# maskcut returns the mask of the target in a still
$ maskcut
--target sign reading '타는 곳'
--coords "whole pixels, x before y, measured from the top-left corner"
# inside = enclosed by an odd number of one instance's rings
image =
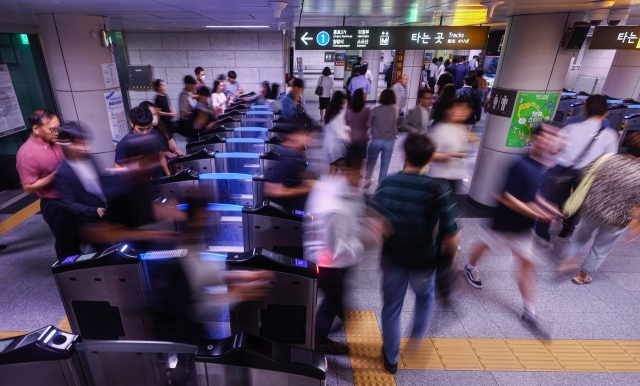
[[[296,28],[296,50],[357,49],[442,49],[450,50],[457,49],[484,49],[489,31],[489,27],[423,26],[405,27],[353,27],[341,26],[339,27],[302,27]]]

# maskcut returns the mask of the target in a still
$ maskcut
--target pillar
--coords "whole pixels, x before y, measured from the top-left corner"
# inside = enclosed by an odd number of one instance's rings
[[[556,14],[522,15],[509,17],[502,51],[493,87],[518,91],[549,92],[561,92],[572,56],[571,52],[564,51],[559,44],[566,29],[572,26],[574,22],[583,20],[584,15],[575,13],[554,13]],[[469,203],[481,209],[498,206],[493,194],[500,192],[508,168],[528,152],[527,148],[516,148],[506,147],[506,142],[511,122],[510,118],[487,114],[472,181],[470,186]]]
[[[421,76],[425,50],[405,50],[405,57],[403,67],[403,74],[408,75],[409,81],[407,85],[408,89],[407,107],[410,109],[416,106],[417,95],[420,88]]]
[[[630,50],[617,50],[614,57],[613,61],[602,89],[602,93],[612,97],[622,99],[631,98],[636,100],[640,95],[640,82],[636,81],[640,78],[640,51]]]
[[[365,50],[362,55],[364,63],[365,60],[368,64],[368,68],[371,72],[372,76],[371,85],[371,92],[368,97],[368,101],[376,101],[378,98],[378,85],[380,74],[379,75],[380,62],[380,58],[381,50]]]
[[[106,18],[101,16],[66,15],[52,14],[38,14],[39,35],[41,39],[47,68],[62,121],[75,121],[92,136],[92,144],[90,152],[100,167],[113,167],[115,151],[115,147],[109,121],[104,92],[120,91],[120,87],[106,88],[101,65],[107,63],[116,63],[109,48],[101,46],[99,34],[107,23]],[[92,37],[92,32],[96,33],[98,38]]]

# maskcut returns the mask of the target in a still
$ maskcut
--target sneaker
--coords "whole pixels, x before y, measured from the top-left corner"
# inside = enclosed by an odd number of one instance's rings
[[[534,332],[542,338],[546,339],[550,339],[550,335],[548,331],[542,324],[540,320],[537,316],[525,311],[522,316],[521,320]]]
[[[349,347],[346,345],[329,339],[326,345],[322,345],[315,343],[314,349],[328,355],[344,355],[349,353]]]
[[[384,366],[385,370],[388,372],[392,374],[396,374],[398,369],[397,363],[395,364],[391,364],[388,360],[383,350]]]
[[[471,269],[465,266],[464,271],[465,271],[465,275],[468,282],[471,286],[478,289],[483,288],[483,285],[480,279],[479,271],[475,269]]]

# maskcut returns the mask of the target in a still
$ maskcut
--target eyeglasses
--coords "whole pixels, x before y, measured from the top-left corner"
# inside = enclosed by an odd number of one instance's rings
[[[60,131],[60,127],[51,127],[53,128],[49,128],[48,131],[50,134],[54,134],[58,133],[59,135]]]

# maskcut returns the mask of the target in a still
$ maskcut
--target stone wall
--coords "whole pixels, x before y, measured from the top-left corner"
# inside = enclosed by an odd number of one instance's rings
[[[123,32],[129,65],[151,65],[153,79],[162,79],[167,82],[168,96],[176,109],[179,94],[183,87],[183,79],[185,75],[194,75],[194,69],[199,66],[205,69],[207,86],[211,87],[217,75],[233,70],[238,74],[238,81],[246,92],[259,91],[261,82],[265,80],[282,84],[284,83],[285,61],[283,33],[230,31],[210,32],[128,32]],[[154,90],[146,91],[128,90],[132,108],[145,100],[154,100],[155,94]]]

